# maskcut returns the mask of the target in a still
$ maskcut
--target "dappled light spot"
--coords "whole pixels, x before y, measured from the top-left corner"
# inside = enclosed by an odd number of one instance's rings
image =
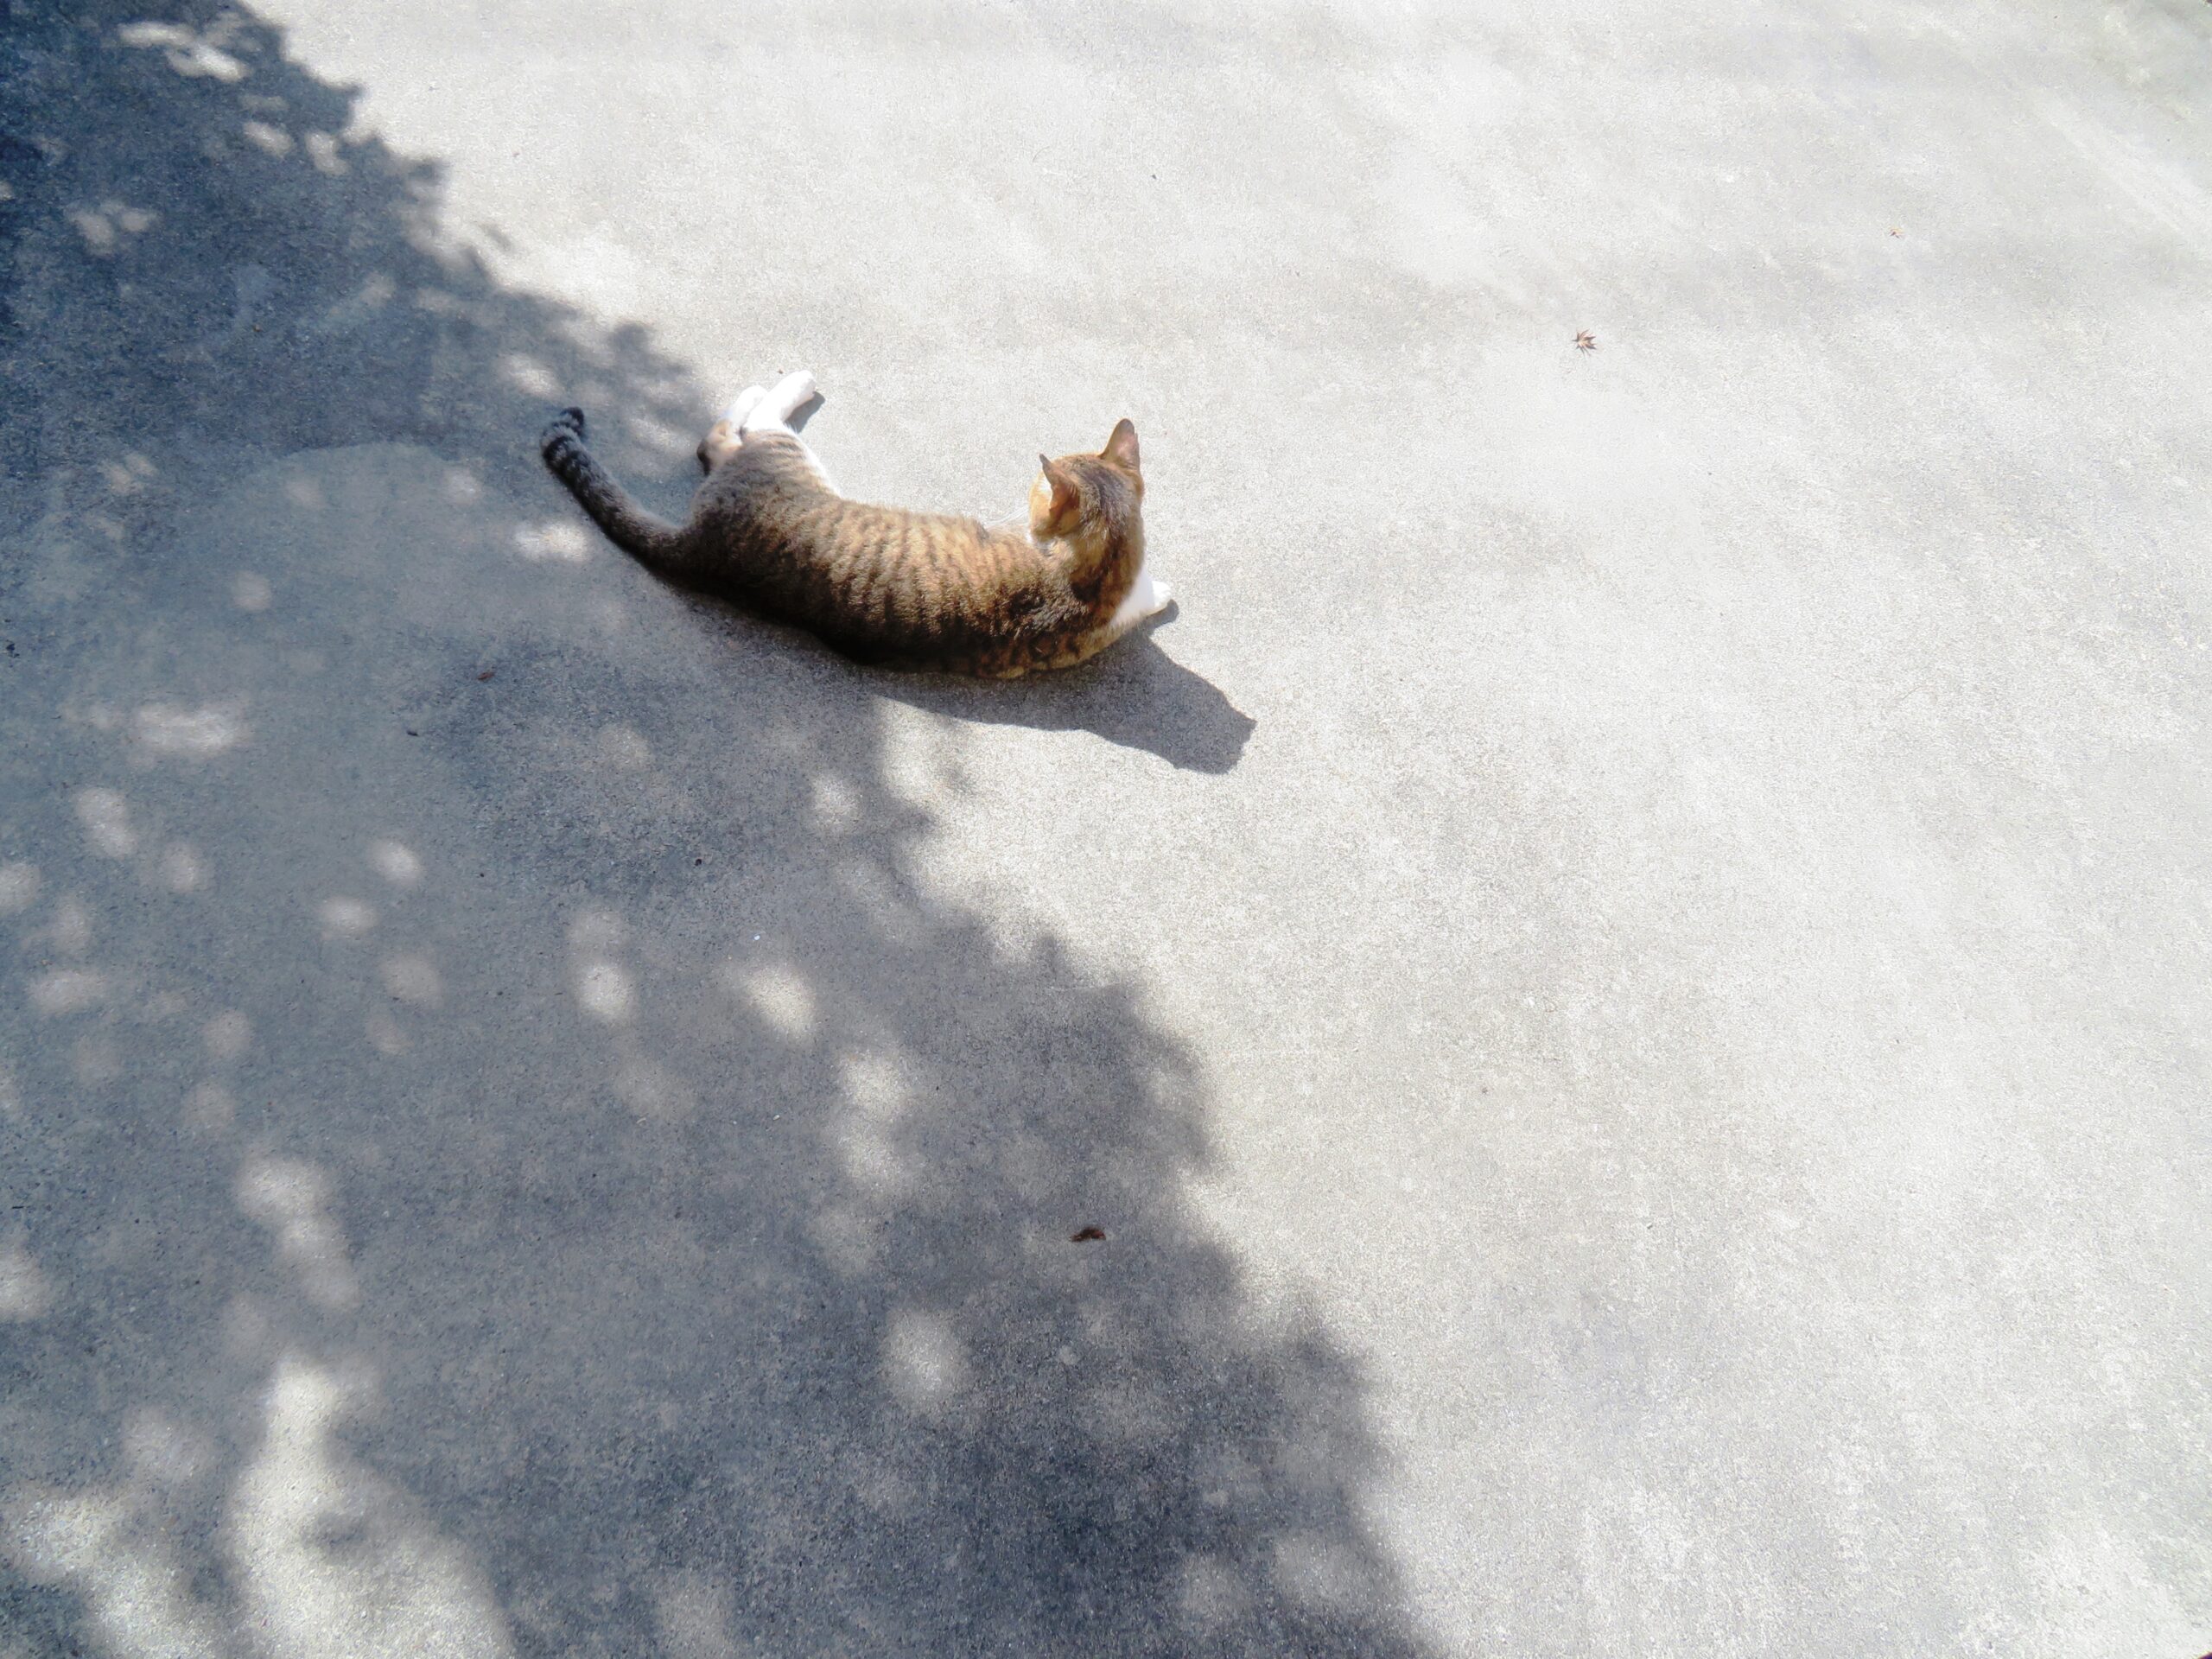
[[[816,1030],[816,1008],[813,993],[804,978],[788,966],[771,964],[748,968],[736,963],[726,963],[722,970],[723,982],[748,1005],[765,1023],[787,1039],[800,1043],[810,1042]]]
[[[412,1006],[426,1007],[437,1005],[442,995],[442,983],[436,969],[429,958],[417,953],[388,957],[379,963],[379,976],[391,997]]]
[[[96,257],[109,257],[123,246],[124,238],[142,234],[159,220],[158,213],[111,200],[94,208],[71,209],[67,217],[82,238],[88,251]]]
[[[375,1009],[369,1014],[365,1021],[365,1033],[372,1046],[377,1052],[388,1058],[397,1057],[407,1052],[410,1046],[404,1033],[389,1013],[382,1009]]]
[[[54,1287],[29,1249],[26,1241],[19,1238],[0,1246],[0,1322],[23,1322],[40,1319],[50,1311],[55,1300]]]
[[[388,275],[378,271],[369,276],[355,290],[329,308],[309,326],[313,333],[325,337],[353,334],[373,321],[378,312],[390,304],[397,294],[397,285]]]
[[[137,839],[130,825],[126,802],[121,793],[105,788],[84,788],[76,791],[72,800],[75,811],[94,850],[107,857],[125,858],[137,849]]]
[[[232,1009],[218,1014],[209,1020],[203,1029],[203,1042],[210,1057],[219,1061],[232,1060],[243,1054],[251,1043],[252,1034],[251,1022],[243,1013]]]
[[[1368,1586],[1368,1569],[1357,1554],[1336,1539],[1312,1532],[1296,1532],[1280,1536],[1274,1543],[1271,1578],[1276,1587],[1290,1600],[1306,1608],[1359,1605]]]
[[[230,37],[220,19],[204,32],[180,24],[150,21],[126,24],[118,29],[118,37],[125,46],[162,48],[168,66],[180,75],[190,78],[210,78],[230,84],[243,79],[251,73],[247,63],[225,48]]]
[[[241,130],[245,139],[257,149],[273,158],[280,158],[289,155],[295,147],[296,142],[290,135],[281,128],[258,119],[247,119],[242,123]]]
[[[318,915],[323,937],[327,939],[351,939],[363,937],[373,929],[377,922],[377,912],[368,903],[355,898],[339,896],[326,899],[319,909]]]
[[[3,1063],[0,1063],[0,1122],[13,1122],[21,1118],[22,1109],[22,1092],[12,1071]]]
[[[176,1543],[155,1517],[145,1514],[143,1495],[123,1484],[71,1493],[18,1487],[0,1498],[0,1537],[15,1565],[34,1581],[63,1586],[80,1600],[101,1652],[124,1659],[213,1659],[232,1651],[219,1621],[194,1592],[190,1574],[176,1557]]]
[[[693,1570],[668,1573],[652,1590],[653,1613],[661,1639],[660,1651],[672,1659],[741,1659],[741,1651],[733,1636],[734,1591],[727,1582],[705,1572]]]
[[[138,709],[132,716],[131,738],[138,747],[159,755],[188,759],[207,759],[233,748],[248,735],[240,703],[232,702],[188,709],[165,704],[148,704]]]
[[[92,969],[71,969],[54,971],[31,981],[29,997],[34,1008],[42,1015],[52,1016],[76,1014],[97,1006],[104,998],[108,986],[105,975]]]
[[[285,479],[283,491],[288,499],[295,505],[311,512],[322,512],[327,510],[328,503],[321,482],[313,475],[296,472]]]
[[[901,1069],[895,1059],[876,1052],[847,1055],[840,1067],[844,1092],[849,1103],[862,1118],[881,1123],[889,1123],[902,1116],[907,1105],[908,1091]]]
[[[343,1426],[359,1407],[360,1385],[348,1386],[334,1370],[294,1353],[278,1363],[264,1401],[264,1427],[258,1449],[233,1490],[226,1522],[232,1568],[264,1650],[276,1659],[354,1659],[354,1656],[438,1656],[440,1659],[511,1659],[512,1643],[492,1585],[465,1549],[439,1532],[416,1503],[352,1456],[342,1440]]]
[[[402,842],[390,839],[380,839],[371,842],[367,856],[372,868],[389,882],[403,888],[410,888],[421,882],[424,868],[418,855]]]
[[[916,1170],[881,1129],[867,1124],[853,1124],[843,1128],[836,1136],[837,1151],[847,1178],[859,1189],[877,1199],[893,1199],[915,1185]]]
[[[918,1414],[935,1414],[948,1407],[967,1380],[967,1357],[950,1319],[943,1314],[908,1307],[892,1313],[884,1341],[883,1358],[886,1383],[896,1399]]]
[[[484,494],[484,487],[481,480],[473,470],[464,465],[447,467],[444,476],[444,492],[448,500],[461,505],[473,505],[481,500]]]
[[[0,915],[14,914],[26,909],[35,901],[40,887],[40,874],[35,865],[22,860],[0,864]]]
[[[696,1112],[696,1095],[679,1075],[654,1061],[639,1055],[624,1059],[617,1067],[612,1084],[617,1097],[635,1115],[648,1121],[668,1123],[687,1121]]]
[[[176,894],[187,894],[204,890],[209,885],[210,873],[205,859],[188,843],[174,843],[163,850],[156,864],[156,874],[162,886]]]
[[[539,523],[517,525],[512,534],[512,543],[522,557],[533,563],[581,563],[589,556],[590,540],[582,525],[564,520],[550,520]]]
[[[832,833],[846,833],[854,828],[860,820],[861,804],[858,791],[849,779],[831,774],[819,774],[811,780],[810,791],[814,810],[823,829]]]
[[[201,1479],[216,1467],[220,1453],[208,1436],[181,1423],[156,1408],[139,1405],[125,1415],[121,1438],[124,1453],[134,1472],[161,1486],[180,1486]]]
[[[632,727],[619,723],[609,723],[601,728],[596,736],[596,747],[601,756],[608,764],[620,770],[640,770],[651,765],[652,756],[648,741]]]
[[[231,586],[232,601],[236,607],[250,613],[261,613],[268,608],[273,598],[272,586],[265,577],[252,572],[239,572],[233,576]]]
[[[357,1306],[360,1296],[341,1230],[327,1211],[330,1193],[330,1179],[319,1167],[302,1160],[260,1156],[248,1160],[239,1173],[234,1194],[242,1212],[273,1232],[278,1261],[297,1275],[302,1293],[315,1304],[336,1312]]]
[[[198,1133],[218,1134],[229,1130],[236,1118],[236,1100],[229,1090],[218,1083],[208,1081],[198,1084],[186,1098],[183,1120],[187,1128]]]
[[[99,468],[111,492],[120,495],[134,495],[143,490],[149,481],[157,475],[158,470],[151,461],[140,452],[130,451],[118,459],[99,462]]]
[[[79,899],[73,894],[60,898],[41,937],[61,954],[80,957],[89,950],[93,938],[90,912]]]
[[[610,911],[593,909],[582,912],[571,920],[567,931],[568,942],[572,948],[582,954],[605,955],[620,948],[627,932],[620,918]]]
[[[1178,1603],[1185,1620],[1203,1630],[1230,1624],[1244,1618],[1249,1606],[1249,1594],[1236,1566],[1214,1553],[1195,1551],[1183,1560],[1178,1573]]]
[[[843,1278],[851,1279],[868,1272],[876,1265],[886,1229],[876,1213],[855,1205],[835,1204],[816,1211],[806,1221],[806,1236],[829,1268]]]
[[[310,131],[305,135],[303,142],[311,162],[318,172],[328,177],[342,177],[351,170],[342,154],[340,140],[334,135],[320,131]]]
[[[585,1014],[605,1024],[626,1024],[634,1013],[634,993],[629,975],[620,964],[604,959],[587,959],[576,964],[574,976],[575,995]]]
[[[508,353],[502,358],[500,365],[509,383],[532,397],[552,401],[561,397],[561,382],[549,367],[535,357],[521,353]]]
[[[72,1052],[72,1072],[78,1084],[86,1087],[98,1087],[115,1081],[123,1072],[123,1059],[119,1047],[112,1038],[101,1034],[87,1034],[78,1038]]]

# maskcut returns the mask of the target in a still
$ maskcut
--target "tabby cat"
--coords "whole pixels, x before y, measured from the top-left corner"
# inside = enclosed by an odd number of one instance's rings
[[[846,655],[860,661],[1009,677],[1083,662],[1169,604],[1169,589],[1145,573],[1138,435],[1125,418],[1099,454],[1045,458],[1030,493],[1027,535],[969,518],[861,504],[841,496],[789,419],[817,396],[812,375],[800,372],[769,390],[749,387],[709,431],[698,451],[706,474],[680,527],[644,511],[585,448],[582,411],[566,409],[545,429],[541,445],[545,461],[612,541],[675,582],[718,594],[804,626]]]

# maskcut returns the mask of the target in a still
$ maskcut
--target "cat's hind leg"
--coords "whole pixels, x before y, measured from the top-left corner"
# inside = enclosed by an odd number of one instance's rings
[[[699,447],[698,457],[703,469],[709,473],[728,461],[741,447],[744,424],[753,410],[767,395],[766,388],[753,385],[741,393],[710,428]]]
[[[757,434],[772,433],[789,437],[798,444],[822,486],[834,494],[838,493],[819,458],[789,423],[792,414],[816,400],[817,394],[815,378],[810,372],[801,371],[787,376],[753,405],[742,423],[742,432],[748,437]]]
[[[787,376],[754,404],[739,423],[742,431],[749,433],[756,429],[775,428],[788,429],[791,416],[798,410],[814,400],[817,395],[816,379],[810,372],[801,371]]]
[[[766,389],[759,384],[747,387],[736,397],[721,418],[733,428],[741,431],[752,412],[767,395]]]

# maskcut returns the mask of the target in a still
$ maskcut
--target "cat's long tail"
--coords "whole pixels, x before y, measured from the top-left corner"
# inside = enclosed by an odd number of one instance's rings
[[[584,510],[617,545],[647,564],[671,574],[680,573],[687,560],[690,542],[686,531],[643,508],[590,453],[584,442],[585,418],[581,410],[570,406],[556,416],[541,435],[541,452],[549,468],[569,489]]]

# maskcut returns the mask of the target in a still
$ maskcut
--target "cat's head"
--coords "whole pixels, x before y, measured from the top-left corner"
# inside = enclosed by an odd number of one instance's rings
[[[1037,541],[1076,537],[1103,537],[1118,530],[1126,537],[1138,530],[1143,490],[1137,435],[1132,423],[1125,418],[1117,423],[1105,448],[1096,454],[1079,454],[1052,459],[1039,455],[1040,469],[1030,493],[1031,529]]]

